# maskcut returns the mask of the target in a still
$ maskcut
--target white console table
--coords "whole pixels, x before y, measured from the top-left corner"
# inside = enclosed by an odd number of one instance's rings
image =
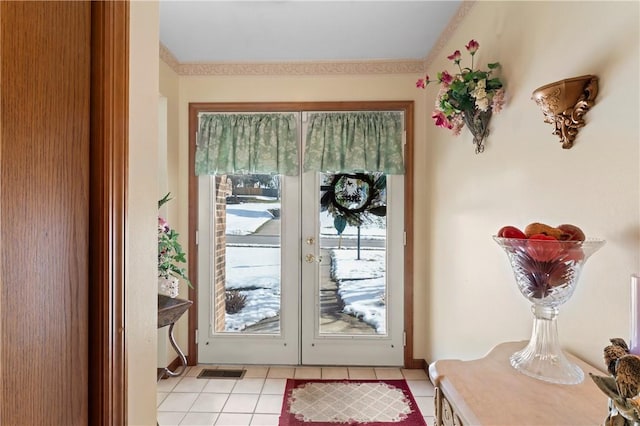
[[[511,342],[501,344],[492,349],[484,358],[470,361],[452,360],[439,360],[429,365],[429,375],[435,387],[436,426],[473,425],[535,426],[554,425],[602,425],[608,414],[608,399],[588,376],[589,372],[599,375],[607,375],[601,371],[570,355],[569,359],[583,369],[585,376],[584,382],[576,385],[558,385],[532,378],[517,371],[510,364],[509,357],[516,351],[526,346],[527,342]]]

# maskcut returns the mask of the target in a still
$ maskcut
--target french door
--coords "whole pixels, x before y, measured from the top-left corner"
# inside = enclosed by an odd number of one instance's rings
[[[237,181],[250,182],[257,176],[199,176],[198,247],[198,363],[273,364],[299,364],[300,270],[300,241],[299,180],[293,177],[275,176],[277,197],[263,195],[265,188],[247,187]],[[243,185],[235,188],[235,193],[231,188],[235,185]]]
[[[301,172],[299,176],[235,175],[198,176],[198,363],[315,365],[403,365],[404,211],[404,176],[378,173],[335,173]]]
[[[403,365],[403,234],[404,194],[402,177],[376,173],[364,174],[342,174],[304,173],[303,178],[302,228],[301,331],[301,358],[303,364],[320,365]],[[344,215],[331,215],[332,210],[345,210],[348,224],[334,218]],[[378,215],[370,213],[378,208]]]

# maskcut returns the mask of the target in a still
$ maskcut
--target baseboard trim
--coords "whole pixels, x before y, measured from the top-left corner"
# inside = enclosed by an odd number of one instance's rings
[[[165,372],[167,368],[168,369],[172,371],[174,371],[182,365],[180,358],[181,357],[177,357],[166,367]],[[166,372],[161,377],[159,376],[158,380],[162,379],[166,379],[170,377]],[[157,373],[160,374],[160,372]]]
[[[411,359],[405,366],[406,369],[421,369],[426,371],[428,369],[428,365],[425,359]]]
[[[422,369],[428,373],[428,368],[429,366],[425,359],[411,359],[410,362],[403,368],[410,369]],[[172,371],[174,371],[181,366],[181,362],[179,357],[177,357],[166,367]],[[170,377],[166,373],[162,378],[162,379]]]

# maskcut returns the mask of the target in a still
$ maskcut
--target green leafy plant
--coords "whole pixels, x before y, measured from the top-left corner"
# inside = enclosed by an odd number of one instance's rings
[[[158,215],[158,278],[165,278],[174,277],[184,279],[191,288],[191,283],[184,268],[179,265],[186,262],[186,255],[178,239],[179,235],[175,230],[171,229],[166,220]],[[158,208],[171,200],[169,192],[162,199],[158,201]]]

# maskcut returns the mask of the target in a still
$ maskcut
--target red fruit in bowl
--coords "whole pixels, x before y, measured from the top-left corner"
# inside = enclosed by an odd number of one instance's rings
[[[552,227],[546,224],[537,222],[532,222],[525,227],[524,230],[525,235],[529,238],[533,235],[538,234],[543,234],[554,237],[554,238],[559,239],[563,233],[560,229]]]
[[[527,242],[527,252],[535,261],[547,262],[556,259],[562,251],[561,243],[553,237],[543,234],[535,234],[530,236]]]
[[[570,250],[569,250],[566,261],[567,260],[571,260],[575,262],[581,262],[584,258],[584,253],[582,249],[583,248],[575,248]]]
[[[564,252],[563,255],[563,260],[566,261],[581,262],[584,258],[584,252],[580,242],[576,242],[568,241],[562,243]]]
[[[507,238],[526,239],[526,236],[523,231],[522,231],[516,227],[512,226],[504,226],[498,231],[497,235],[498,237]]]
[[[570,278],[569,274],[570,272],[570,266],[569,266],[563,262],[554,263],[549,273],[548,280],[548,284],[552,287],[554,287],[565,284]]]
[[[529,239],[532,240],[539,240],[552,241],[556,241],[558,240],[554,237],[546,234],[539,233],[541,234],[535,234],[530,236]]]
[[[586,237],[583,231],[578,227],[574,225],[568,224],[563,224],[556,227],[563,232],[562,240],[575,241],[584,241]]]

